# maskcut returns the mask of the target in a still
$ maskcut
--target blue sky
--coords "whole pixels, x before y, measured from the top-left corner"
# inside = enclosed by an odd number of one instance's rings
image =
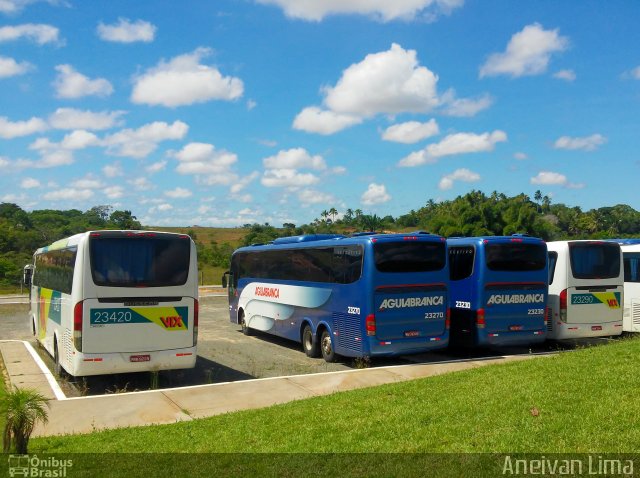
[[[639,210],[640,134],[640,8],[636,1],[393,0],[238,0],[234,1],[0,0],[0,202],[14,202],[26,209],[83,209],[106,204],[129,210],[146,225],[188,225],[233,226],[249,223],[308,223],[331,207],[395,216],[423,206],[428,199],[448,200],[474,189],[532,196],[539,189],[554,201],[587,209],[624,203]]]

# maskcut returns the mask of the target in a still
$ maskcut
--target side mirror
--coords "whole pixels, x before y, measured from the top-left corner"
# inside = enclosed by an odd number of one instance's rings
[[[228,280],[227,278],[229,274],[229,271],[225,271],[222,277],[222,286],[223,288],[227,288],[228,284]]]
[[[34,266],[31,264],[29,264],[23,267],[23,283],[26,285],[30,286],[32,281],[33,272]]]

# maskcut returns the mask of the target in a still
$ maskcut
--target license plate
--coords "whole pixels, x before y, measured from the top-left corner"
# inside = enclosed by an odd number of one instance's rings
[[[146,362],[150,361],[150,355],[134,355],[130,356],[130,362]]]
[[[519,331],[523,330],[523,326],[521,325],[511,325],[513,326],[509,326],[509,330],[512,331]]]
[[[419,336],[419,331],[405,331],[404,334],[405,337],[415,337]]]
[[[602,330],[602,326],[592,326],[591,329],[593,331],[600,331]]]

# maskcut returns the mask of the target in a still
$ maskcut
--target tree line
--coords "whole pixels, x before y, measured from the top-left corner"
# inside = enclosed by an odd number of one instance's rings
[[[142,229],[141,225],[129,210],[115,210],[109,205],[96,206],[84,212],[76,209],[62,211],[49,209],[26,212],[14,203],[0,203],[0,286],[20,284],[23,266],[31,261],[35,250],[65,237],[90,230],[103,229]]]

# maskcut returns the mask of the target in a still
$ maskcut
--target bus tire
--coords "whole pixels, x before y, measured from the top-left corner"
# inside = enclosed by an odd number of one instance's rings
[[[336,361],[336,355],[333,346],[331,335],[328,329],[324,328],[322,331],[320,341],[320,347],[322,355],[325,361],[331,363]]]
[[[302,337],[302,341],[303,349],[306,355],[311,358],[316,358],[320,356],[320,350],[319,341],[317,340],[314,341],[313,333],[311,328],[308,324],[303,328]]]
[[[240,315],[239,320],[242,332],[245,336],[249,336],[253,335],[251,330],[247,325],[245,321],[244,315],[243,311]]]

